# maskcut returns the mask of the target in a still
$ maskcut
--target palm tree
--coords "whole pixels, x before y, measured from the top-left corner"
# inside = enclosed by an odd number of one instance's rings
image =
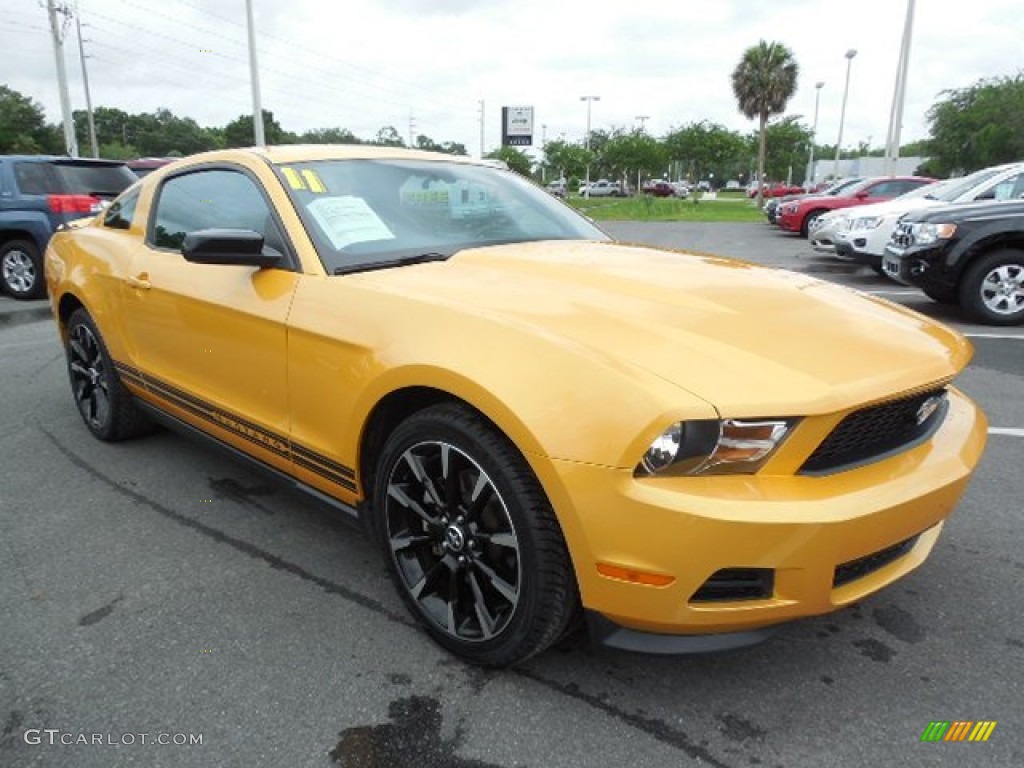
[[[747,49],[732,75],[732,84],[741,112],[749,119],[759,118],[758,184],[757,205],[761,207],[763,200],[763,186],[766,144],[766,128],[769,117],[783,113],[789,100],[795,92],[798,72],[798,66],[790,49],[780,43],[762,41]]]

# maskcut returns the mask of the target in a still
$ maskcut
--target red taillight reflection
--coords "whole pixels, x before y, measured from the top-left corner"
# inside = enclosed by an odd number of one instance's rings
[[[48,201],[49,209],[54,213],[62,213],[69,214],[78,213],[85,214],[96,213],[102,208],[100,199],[90,195],[62,195],[48,195]]]

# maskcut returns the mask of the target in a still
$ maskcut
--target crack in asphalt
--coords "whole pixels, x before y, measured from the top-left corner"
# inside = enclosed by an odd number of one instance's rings
[[[284,571],[316,585],[328,593],[337,595],[405,626],[418,627],[413,621],[392,611],[376,600],[317,575],[264,549],[186,516],[126,487],[94,468],[65,446],[44,427],[40,426],[41,431],[60,452],[73,464],[122,495],[155,511],[162,516],[230,547],[250,557],[265,562],[273,568]]]
[[[690,757],[715,768],[731,768],[716,758],[705,748],[693,742],[687,734],[673,728],[663,720],[647,717],[620,709],[602,699],[597,695],[582,691],[576,683],[561,683],[541,676],[526,670],[516,669],[517,674],[564,695],[580,701],[649,736],[684,752]]]
[[[253,544],[237,538],[180,513],[138,492],[126,487],[89,464],[59,441],[55,436],[40,424],[39,429],[61,454],[75,466],[121,495],[149,508],[165,518],[271,566],[318,586],[326,592],[354,603],[403,626],[419,629],[419,624],[410,618],[390,610],[377,600],[330,581]],[[643,716],[614,706],[598,695],[585,692],[574,683],[562,683],[521,668],[511,668],[509,672],[587,705],[658,741],[678,749],[693,758],[715,768],[732,768],[714,757],[707,749],[693,742],[688,735],[675,729],[663,720]],[[476,671],[475,667],[459,661],[468,670]]]

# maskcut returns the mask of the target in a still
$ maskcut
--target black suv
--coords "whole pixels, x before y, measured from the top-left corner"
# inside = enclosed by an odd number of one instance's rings
[[[50,156],[0,156],[0,287],[16,299],[40,298],[45,294],[42,255],[51,235],[60,224],[97,213],[102,207],[102,199],[112,199],[138,179],[122,162]]]
[[[1024,200],[1009,201],[951,205],[910,212],[901,218],[886,248],[882,266],[886,274],[903,283],[921,288],[933,300],[943,303],[958,303],[978,321],[995,325],[1024,324]]]

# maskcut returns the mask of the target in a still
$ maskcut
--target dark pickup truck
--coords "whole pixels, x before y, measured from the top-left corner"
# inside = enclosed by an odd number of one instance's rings
[[[103,201],[110,201],[138,179],[122,162],[39,155],[0,155],[0,288],[17,299],[41,298],[45,293],[42,255],[51,236],[57,227],[72,220],[93,215],[102,209]]]
[[[1024,323],[1024,199],[962,205],[952,205],[913,211],[901,218],[887,246],[883,260],[883,270],[889,276],[905,284],[921,288],[931,299],[943,303],[960,304],[974,319],[987,324],[1008,326]]]

